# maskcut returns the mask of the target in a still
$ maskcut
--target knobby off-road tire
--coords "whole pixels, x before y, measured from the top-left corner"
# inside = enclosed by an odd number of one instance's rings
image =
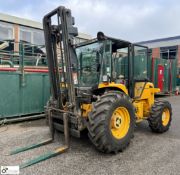
[[[149,121],[149,125],[152,131],[157,133],[161,133],[166,132],[169,128],[171,124],[172,116],[172,111],[171,104],[167,101],[155,101],[154,105],[152,106],[150,116],[148,120]]]
[[[101,96],[99,100],[97,100],[97,102],[93,104],[92,110],[89,114],[88,119],[89,117],[88,129],[89,133],[88,134],[90,139],[97,149],[102,152],[108,153],[112,152],[116,153],[120,151],[122,151],[128,146],[131,139],[133,137],[135,124],[135,115],[134,108],[128,97],[124,94],[120,92],[114,91],[110,91]]]

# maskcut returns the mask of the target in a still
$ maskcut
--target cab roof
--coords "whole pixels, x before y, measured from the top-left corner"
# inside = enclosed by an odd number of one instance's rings
[[[111,40],[115,46],[120,48],[121,46],[121,48],[126,47],[128,47],[131,43],[129,41],[121,40],[123,39],[118,39],[106,36],[106,39],[104,40]],[[97,42],[98,40],[99,39],[95,38],[78,44],[77,43],[76,47],[81,47],[82,46],[89,45],[89,44]]]

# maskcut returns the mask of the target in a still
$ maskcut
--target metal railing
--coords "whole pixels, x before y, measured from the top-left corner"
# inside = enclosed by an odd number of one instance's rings
[[[43,66],[47,67],[47,61],[45,51],[45,46],[43,45],[37,45],[29,43],[23,41],[19,42],[9,41],[0,41],[0,65],[3,66],[17,67],[24,68],[24,66],[40,67]]]

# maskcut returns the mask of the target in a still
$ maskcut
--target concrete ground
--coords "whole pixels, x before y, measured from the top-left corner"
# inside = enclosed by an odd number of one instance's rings
[[[60,175],[64,174],[71,175],[79,174],[104,175],[108,174],[111,175],[115,174],[120,175],[176,175],[180,174],[180,96],[176,96],[166,98],[171,102],[173,109],[173,118],[171,127],[169,131],[163,134],[156,134],[151,132],[146,121],[137,125],[135,136],[128,148],[123,153],[106,155],[99,152],[95,149],[87,138],[78,139],[74,138],[71,138],[71,147],[68,152],[58,156],[24,169],[20,170],[20,175]],[[0,165],[18,165],[38,155],[54,149],[61,145],[63,135],[61,134],[57,135],[54,143],[48,145],[11,156],[6,156],[6,155],[10,149],[40,141],[49,137],[49,131],[44,120],[35,120],[37,121],[25,122],[11,125],[0,127]]]

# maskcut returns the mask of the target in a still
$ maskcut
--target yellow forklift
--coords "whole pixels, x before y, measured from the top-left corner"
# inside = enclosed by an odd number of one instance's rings
[[[52,96],[46,107],[47,114],[52,138],[43,142],[18,149],[12,152],[13,154],[37,147],[50,142],[54,140],[54,134],[56,130],[64,132],[65,138],[65,145],[51,152],[41,156],[22,165],[21,168],[28,166],[56,155],[69,149],[69,135],[80,137],[83,130],[88,131],[88,136],[95,148],[104,153],[117,153],[124,150],[129,145],[134,133],[135,124],[144,120],[148,120],[149,125],[153,132],[162,133],[168,130],[171,123],[172,113],[171,104],[167,101],[160,101],[155,99],[155,93],[159,92],[159,89],[155,88],[148,78],[148,48],[146,47],[131,43],[127,41],[106,36],[101,32],[97,32],[97,38],[78,44],[74,44],[74,38],[78,35],[78,31],[74,24],[74,19],[71,15],[71,11],[61,6],[44,16],[43,23],[45,37],[46,51],[48,62]]]

